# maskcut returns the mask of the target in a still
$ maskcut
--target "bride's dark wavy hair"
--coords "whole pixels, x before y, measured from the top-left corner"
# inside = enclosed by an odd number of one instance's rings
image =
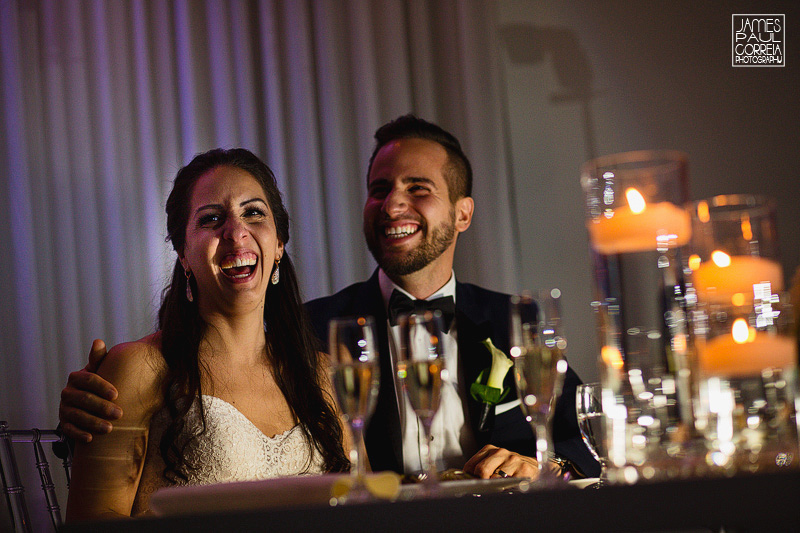
[[[323,387],[320,358],[315,337],[300,296],[296,274],[288,254],[285,250],[280,265],[280,280],[278,284],[269,284],[264,308],[267,354],[275,379],[289,406],[308,438],[309,446],[317,449],[323,458],[326,470],[332,472],[345,470],[349,465],[343,450],[341,427],[330,396]],[[168,367],[164,388],[164,399],[169,415],[169,424],[160,442],[161,455],[165,462],[167,476],[181,475],[178,467],[183,465],[183,452],[187,444],[205,430],[205,422],[199,434],[186,434],[186,417],[194,400],[202,394],[199,348],[209,326],[200,316],[197,304],[189,302],[186,297],[187,282],[196,296],[199,292],[194,277],[188,281],[180,262],[176,260],[171,282],[165,289],[158,317],[163,355]],[[256,179],[263,189],[277,228],[277,237],[285,246],[289,240],[289,218],[272,172],[257,156],[245,149],[215,149],[198,155],[178,172],[166,204],[168,240],[179,254],[183,252],[190,213],[190,202],[194,187],[199,178],[216,167],[229,166],[246,171]],[[203,421],[205,420],[202,402],[198,402]]]

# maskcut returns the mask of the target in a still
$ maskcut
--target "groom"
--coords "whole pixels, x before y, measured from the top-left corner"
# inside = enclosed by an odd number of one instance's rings
[[[367,172],[367,198],[363,213],[363,230],[369,249],[379,266],[369,280],[349,286],[336,294],[306,303],[319,337],[325,338],[328,320],[337,316],[370,315],[376,318],[381,362],[381,383],[376,409],[365,435],[369,460],[374,470],[420,471],[419,425],[393,379],[394,348],[398,333],[392,323],[395,302],[404,296],[414,300],[454,300],[453,325],[444,339],[450,377],[444,381],[441,405],[435,421],[431,446],[443,467],[461,468],[482,478],[500,475],[537,476],[535,438],[515,398],[514,376],[509,371],[504,384],[512,393],[481,428],[482,404],[470,396],[469,389],[482,370],[489,371],[493,355],[482,341],[489,338],[495,346],[508,354],[509,296],[457,281],[452,267],[458,235],[470,226],[474,209],[471,166],[455,137],[438,126],[407,114],[379,128],[375,135],[376,143]],[[597,473],[598,466],[580,439],[575,410],[575,389],[580,380],[570,368],[554,417],[554,437],[557,456],[569,460],[576,471],[587,475]]]
[[[367,181],[368,194],[363,213],[363,228],[367,244],[379,267],[369,280],[351,285],[336,294],[306,303],[318,336],[325,340],[330,318],[355,315],[373,315],[377,324],[381,362],[381,381],[376,409],[366,432],[366,446],[372,469],[412,473],[422,470],[419,448],[422,432],[403,395],[399,394],[393,371],[397,330],[393,323],[397,303],[407,299],[445,302],[445,314],[453,320],[444,342],[449,377],[443,382],[442,399],[432,432],[431,448],[443,468],[459,468],[483,478],[503,476],[538,476],[535,439],[516,398],[512,373],[507,374],[504,385],[511,394],[481,423],[482,404],[472,398],[468,390],[481,371],[490,369],[492,354],[482,342],[487,339],[508,354],[508,296],[457,281],[452,267],[458,235],[470,226],[474,209],[471,167],[456,138],[442,128],[408,114],[382,126],[375,134],[376,145],[368,166]],[[553,417],[553,439],[561,467],[583,475],[596,475],[600,468],[580,439],[575,410],[575,389],[580,380],[570,368]],[[87,435],[75,427],[97,432],[98,420],[85,410],[91,400],[92,413],[114,420],[113,405],[86,392],[105,390],[97,375],[84,371],[73,373],[62,395],[61,420],[66,432],[75,438]],[[94,345],[88,368],[92,368],[105,351]]]

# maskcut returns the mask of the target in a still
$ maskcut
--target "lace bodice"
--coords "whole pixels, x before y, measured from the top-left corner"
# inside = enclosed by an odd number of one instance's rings
[[[202,399],[205,412],[206,429],[204,433],[190,442],[185,450],[185,461],[180,470],[187,480],[178,479],[172,482],[163,476],[164,464],[159,452],[159,444],[167,423],[167,412],[163,411],[155,415],[151,423],[148,448],[143,471],[132,514],[139,514],[147,510],[150,494],[159,488],[172,485],[202,485],[228,482],[256,480],[302,474],[318,474],[323,472],[324,464],[322,456],[317,451],[310,457],[308,442],[300,424],[279,435],[268,437],[232,405],[219,398],[203,395]],[[202,427],[199,406],[199,402],[195,401],[187,416],[187,430],[194,432]]]

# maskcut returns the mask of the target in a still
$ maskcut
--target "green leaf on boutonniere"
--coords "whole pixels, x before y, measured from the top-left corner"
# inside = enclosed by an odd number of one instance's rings
[[[489,405],[495,405],[501,401],[508,393],[511,388],[503,388],[503,382],[508,371],[513,366],[513,362],[487,338],[482,342],[492,355],[492,366],[488,369],[484,369],[478,376],[474,383],[471,384],[470,391],[472,397],[476,400]]]
[[[482,383],[481,382],[486,374],[486,369],[479,374],[479,375],[475,382],[471,384],[470,391],[472,397],[479,402],[495,405],[501,401],[508,393],[510,389],[506,388],[504,391],[498,388],[492,387]]]

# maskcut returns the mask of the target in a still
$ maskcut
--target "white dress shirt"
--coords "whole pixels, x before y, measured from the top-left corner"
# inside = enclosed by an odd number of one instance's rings
[[[467,421],[469,415],[465,401],[467,397],[469,384],[463,383],[463,372],[458,360],[458,349],[455,319],[449,331],[443,338],[445,365],[447,376],[443,378],[440,405],[432,424],[430,450],[439,470],[450,468],[461,468],[476,450],[476,442],[470,425]],[[402,447],[404,471],[409,474],[419,472],[423,470],[420,446],[424,433],[422,426],[415,414],[411,405],[403,391],[395,372],[393,375],[402,431]],[[379,283],[384,302],[387,307],[392,291],[397,290],[414,300],[414,297],[394,284],[383,271],[379,269]],[[398,326],[386,325],[391,334],[389,338],[391,365],[395,368],[400,331]],[[447,283],[427,299],[452,296],[455,302],[456,284],[454,272]]]

